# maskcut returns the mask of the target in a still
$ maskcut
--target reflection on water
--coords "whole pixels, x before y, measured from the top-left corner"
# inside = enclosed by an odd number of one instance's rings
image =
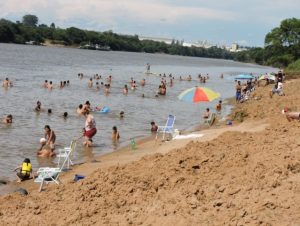
[[[96,155],[102,154],[117,149],[120,145],[129,143],[130,139],[150,135],[150,123],[153,119],[158,125],[164,125],[168,115],[172,114],[176,115],[175,129],[183,130],[201,122],[202,111],[207,107],[214,107],[217,101],[210,103],[193,104],[178,101],[177,97],[179,93],[188,88],[198,85],[206,86],[222,94],[222,99],[234,96],[234,85],[232,81],[218,78],[222,72],[226,76],[239,73],[260,73],[270,71],[270,69],[249,64],[243,64],[230,61],[154,54],[90,51],[86,50],[5,44],[0,44],[0,75],[1,83],[7,76],[13,81],[14,87],[6,89],[1,87],[0,91],[1,117],[7,114],[13,114],[13,125],[0,124],[0,175],[7,175],[13,179],[13,173],[9,170],[20,164],[25,157],[29,157],[35,169],[41,166],[54,166],[56,159],[41,159],[36,157],[36,152],[39,147],[39,140],[44,134],[43,128],[47,123],[55,131],[57,138],[57,149],[69,145],[71,140],[80,136],[85,120],[76,114],[76,109],[79,104],[89,100],[93,106],[107,106],[112,110],[107,114],[94,113],[98,131],[94,139],[95,147],[87,149],[82,147],[81,140],[78,144],[74,156],[75,163],[94,159]],[[151,65],[151,72],[171,74],[176,78],[172,87],[168,86],[166,96],[155,97],[161,79],[155,75],[144,75],[145,65],[148,61]],[[113,76],[110,95],[104,95],[104,86],[99,89],[87,87],[89,78],[97,73],[101,74],[103,79],[98,82],[106,83],[105,78],[109,75]],[[147,86],[138,86],[136,91],[129,90],[128,95],[123,95],[123,86],[129,82],[132,76],[138,83],[145,77]],[[120,144],[111,142],[111,129],[116,125],[121,135]],[[208,73],[210,77],[206,84],[200,84],[196,77],[200,73],[204,74]],[[53,82],[55,88],[51,91],[44,89],[42,85],[46,79]],[[34,111],[37,100],[40,100],[45,111],[38,113]],[[62,89],[57,88],[60,82],[70,80],[70,85]],[[192,75],[193,81],[179,81],[179,76],[186,77]],[[120,110],[125,112],[124,120],[119,118]],[[66,120],[61,116],[64,112],[68,112],[69,116]],[[82,72],[86,76],[80,80],[77,75]],[[51,116],[46,112],[49,108],[53,109]],[[230,107],[225,107],[223,113],[224,115]],[[146,98],[141,98],[143,93]]]

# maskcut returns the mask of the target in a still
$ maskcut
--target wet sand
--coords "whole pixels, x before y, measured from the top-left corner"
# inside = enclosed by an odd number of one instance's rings
[[[0,197],[0,222],[7,225],[25,224],[64,225],[184,225],[300,225],[300,160],[299,121],[288,122],[281,111],[286,105],[294,110],[300,110],[300,96],[298,92],[300,79],[286,82],[284,89],[287,96],[280,97],[276,95],[271,99],[268,94],[272,86],[258,88],[254,93],[254,98],[246,103],[238,104],[233,113],[242,112],[246,116],[243,123],[233,122],[233,126],[220,125],[194,133],[204,135],[198,138],[175,140],[165,142],[157,141],[153,138],[137,144],[137,149],[133,151],[128,147],[98,158],[94,161],[79,165],[61,175],[62,185],[48,185],[43,192],[38,193],[38,185],[30,181],[20,184],[31,193],[25,197],[15,194]],[[87,176],[84,180],[73,182],[74,174],[81,174]]]

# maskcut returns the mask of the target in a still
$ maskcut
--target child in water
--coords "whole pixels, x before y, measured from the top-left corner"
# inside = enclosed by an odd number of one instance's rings
[[[117,132],[117,127],[115,126],[113,126],[112,131],[112,140],[114,141],[118,141],[120,137],[118,130]]]

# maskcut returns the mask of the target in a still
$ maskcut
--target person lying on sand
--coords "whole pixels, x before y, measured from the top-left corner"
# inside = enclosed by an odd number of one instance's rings
[[[282,114],[284,114],[289,122],[290,122],[294,120],[299,120],[300,122],[300,112],[289,112],[289,110],[287,107],[282,110]]]

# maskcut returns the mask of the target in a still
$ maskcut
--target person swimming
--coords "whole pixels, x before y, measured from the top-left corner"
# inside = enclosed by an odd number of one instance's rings
[[[10,114],[8,115],[3,119],[3,123],[7,124],[11,124],[12,122],[13,116]]]
[[[41,105],[42,105],[40,101],[37,101],[36,105],[37,104],[36,108],[35,106],[35,111],[40,112],[42,110]]]
[[[44,88],[48,88],[48,80],[45,80],[42,86]]]
[[[81,104],[80,103],[76,111],[78,115],[79,114],[80,115],[84,115],[85,113],[84,108],[83,110],[83,105]]]
[[[12,82],[8,79],[10,78],[6,78],[3,82],[3,87],[7,88],[8,87],[12,87]]]
[[[124,85],[123,94],[126,95],[128,94],[128,86],[126,85]]]
[[[49,89],[47,90],[52,90],[53,89],[53,85],[52,81],[50,81],[47,88]]]

